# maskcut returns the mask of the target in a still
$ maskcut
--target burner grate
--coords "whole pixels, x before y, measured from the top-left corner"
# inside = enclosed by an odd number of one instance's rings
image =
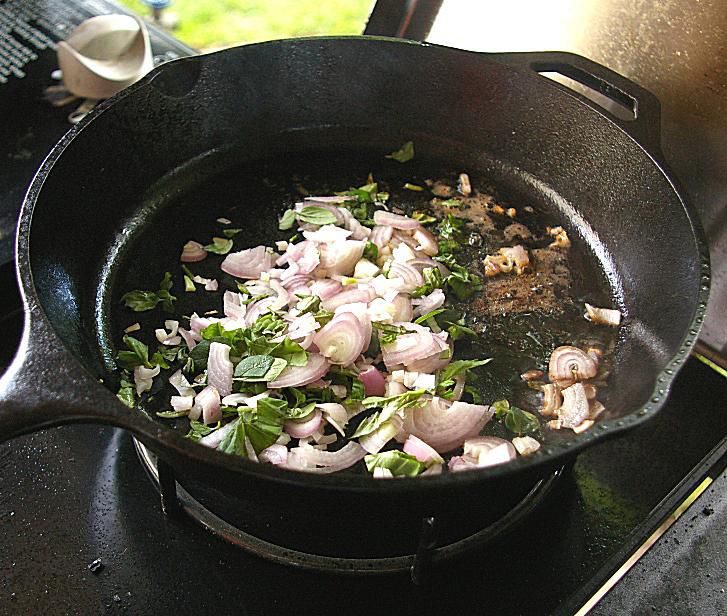
[[[434,567],[445,562],[455,559],[482,547],[511,530],[524,520],[547,498],[565,469],[561,468],[548,477],[537,482],[526,496],[499,519],[467,537],[442,545],[438,545],[439,529],[436,516],[422,518],[416,553],[406,555],[380,558],[346,558],[316,554],[304,551],[291,549],[257,537],[236,527],[217,515],[197,500],[175,480],[173,470],[138,440],[134,439],[136,451],[151,480],[160,492],[163,512],[171,517],[183,512],[209,532],[257,556],[279,564],[313,571],[351,575],[397,573],[409,572],[415,585],[424,583]]]

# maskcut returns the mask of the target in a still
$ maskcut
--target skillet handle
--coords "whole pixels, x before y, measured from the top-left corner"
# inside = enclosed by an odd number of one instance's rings
[[[0,379],[0,442],[28,433],[54,426],[71,423],[95,423],[116,425],[138,431],[137,421],[130,409],[126,410],[110,391],[101,386],[62,346],[39,306],[26,300],[25,324],[20,345],[11,364]]]
[[[653,154],[661,153],[660,131],[660,103],[655,95],[630,80],[598,63],[579,55],[566,52],[514,52],[486,54],[494,60],[516,68],[529,70],[538,73],[554,72],[566,77],[592,90],[606,98],[606,107],[572,88],[567,88],[570,92],[575,94],[584,102],[601,113],[605,113],[609,118]],[[614,114],[613,106],[614,102],[618,107],[618,115]],[[560,83],[558,87],[566,87]]]

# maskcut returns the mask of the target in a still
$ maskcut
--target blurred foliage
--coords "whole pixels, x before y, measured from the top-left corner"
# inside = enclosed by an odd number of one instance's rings
[[[167,11],[175,14],[179,24],[172,34],[185,43],[199,50],[214,49],[242,43],[249,43],[281,38],[325,34],[358,34],[362,33],[374,0],[174,0]],[[150,18],[151,10],[139,0],[119,0],[121,4],[145,18]]]

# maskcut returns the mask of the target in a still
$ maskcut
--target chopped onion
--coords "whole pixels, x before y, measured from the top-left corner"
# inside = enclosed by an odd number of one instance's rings
[[[442,464],[443,460],[436,450],[425,442],[414,435],[409,435],[403,446],[403,451],[415,457],[421,462],[427,465],[434,464]]]
[[[190,395],[191,396],[171,396],[170,403],[174,410],[178,412],[183,411],[187,411],[191,410],[193,406],[194,396]]]
[[[415,268],[399,261],[393,261],[389,270],[388,275],[389,279],[396,277],[400,278],[405,282],[401,289],[403,292],[410,292],[416,288],[424,284],[424,280],[420,272]]]
[[[193,410],[202,415],[202,421],[207,425],[218,422],[222,417],[220,403],[220,396],[218,391],[213,385],[207,385],[195,398]]]
[[[337,315],[319,331],[315,335],[314,342],[323,356],[328,358],[332,363],[344,366],[350,366],[368,346],[370,339],[366,340],[364,328],[355,314],[344,312]]]
[[[621,319],[621,314],[618,310],[594,307],[588,303],[585,303],[586,314],[584,314],[584,318],[595,323],[613,326],[619,326]]]
[[[386,384],[384,377],[378,369],[373,366],[371,366],[360,373],[359,378],[363,383],[366,396],[382,396],[385,394]]]
[[[288,456],[288,450],[286,446],[281,444],[274,444],[261,451],[258,457],[259,461],[263,463],[268,463],[274,465],[283,465],[286,463]]]
[[[391,241],[393,234],[393,228],[390,226],[385,226],[377,225],[372,230],[368,240],[376,245],[380,250]]]
[[[268,387],[272,389],[278,389],[286,387],[296,387],[310,384],[322,378],[328,371],[330,364],[326,358],[319,354],[315,353],[309,353],[306,366],[287,366],[280,374],[277,379],[268,383]]]
[[[220,428],[212,432],[201,438],[198,442],[203,445],[211,448],[216,449],[225,438],[235,427],[239,419],[236,419],[226,424]]]
[[[352,235],[352,231],[344,229],[340,227],[331,225],[325,225],[314,231],[304,231],[303,236],[312,242],[323,243],[333,243],[345,241],[347,239]],[[292,246],[300,246],[303,242],[299,243]]]
[[[432,233],[423,227],[418,228],[412,236],[417,243],[415,250],[420,250],[431,257],[439,253],[439,245],[436,239]]]
[[[331,274],[340,274],[348,276],[352,273],[356,264],[362,257],[365,246],[364,241],[354,240],[346,240],[344,241],[319,245],[320,255],[320,266],[325,269]]]
[[[462,445],[465,440],[478,434],[483,427],[491,418],[494,412],[489,406],[470,404],[458,401],[451,404],[442,398],[435,397],[425,406],[406,409],[404,417],[404,431],[414,435],[427,443],[440,453],[445,453]]]
[[[230,352],[230,346],[217,342],[210,343],[207,370],[207,382],[219,392],[219,396],[226,396],[231,393],[232,387],[233,365],[229,358]]]
[[[302,420],[287,420],[284,424],[284,431],[294,438],[304,438],[310,436],[318,430],[322,422],[322,410],[316,409]]]
[[[398,415],[394,415],[390,420],[385,422],[377,429],[371,433],[360,437],[358,442],[368,453],[373,454],[379,453],[384,446],[399,433],[402,428],[403,420]]]
[[[178,370],[169,377],[169,383],[178,391],[179,395],[185,397],[190,396],[194,396],[194,390],[180,369]]]
[[[265,246],[258,246],[254,248],[228,254],[221,265],[221,269],[225,272],[233,276],[244,279],[255,279],[272,268],[272,256]]]
[[[313,282],[310,288],[311,293],[319,297],[323,302],[332,298],[332,297],[341,292],[342,286],[340,282],[332,279],[320,279]]]
[[[465,459],[469,459],[479,467],[485,467],[505,463],[515,459],[518,456],[516,450],[512,443],[504,439],[492,436],[486,436],[466,440],[463,446]]]
[[[207,257],[207,253],[202,245],[195,241],[188,241],[184,246],[179,260],[186,263],[198,262],[203,260]]]
[[[362,289],[355,287],[347,288],[327,299],[322,299],[321,305],[325,310],[334,311],[339,307],[346,304],[365,302],[366,304],[371,298],[371,291],[367,289]],[[315,282],[313,286],[315,287]]]
[[[331,473],[348,468],[362,459],[366,454],[366,450],[358,443],[351,441],[337,451],[333,452],[319,450],[307,444],[303,444],[289,451],[287,467],[309,472],[322,473]]]
[[[348,413],[343,405],[336,403],[322,403],[315,405],[321,409],[327,422],[338,432],[343,436],[345,436],[344,429],[348,421]]]
[[[412,299],[411,303],[417,307],[414,310],[414,315],[421,316],[441,307],[444,304],[446,297],[441,289],[435,289],[430,294],[417,299]]]
[[[420,228],[421,226],[418,220],[410,218],[406,216],[400,215],[382,210],[379,210],[374,213],[373,221],[378,225],[383,225],[392,227],[396,229],[408,230]]]

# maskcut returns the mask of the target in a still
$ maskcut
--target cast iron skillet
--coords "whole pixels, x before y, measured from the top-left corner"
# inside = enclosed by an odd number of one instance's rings
[[[92,422],[126,427],[179,473],[219,490],[261,500],[283,497],[293,506],[408,510],[419,514],[504,494],[552,470],[584,448],[643,423],[657,412],[696,338],[704,313],[708,290],[708,255],[697,219],[676,188],[659,151],[659,106],[654,96],[600,65],[571,54],[481,54],[393,39],[356,37],[285,40],[242,47],[168,63],[98,108],[61,140],[41,166],[26,196],[18,227],[17,264],[27,320],[22,343],[12,366],[0,381],[0,440],[63,423]],[[553,212],[566,225],[569,235],[597,259],[626,318],[616,350],[605,419],[588,432],[545,446],[538,454],[486,470],[410,480],[376,481],[360,474],[325,476],[301,474],[220,454],[183,439],[181,434],[124,407],[100,381],[110,375],[112,350],[107,343],[111,305],[124,291],[113,284],[123,269],[147,267],[134,261],[134,241],[142,232],[170,240],[167,265],[149,263],[150,287],[176,260],[177,248],[189,238],[163,214],[174,209],[175,199],[204,177],[243,161],[291,152],[353,150],[387,152],[409,138],[415,140],[418,158],[450,161],[449,167],[487,176],[503,187]],[[619,121],[579,95],[536,74],[555,70],[590,86],[634,111],[634,121]],[[254,231],[257,219],[274,216],[265,204],[248,204],[243,212]],[[215,204],[201,204],[197,211],[184,214],[202,221],[219,215]]]

